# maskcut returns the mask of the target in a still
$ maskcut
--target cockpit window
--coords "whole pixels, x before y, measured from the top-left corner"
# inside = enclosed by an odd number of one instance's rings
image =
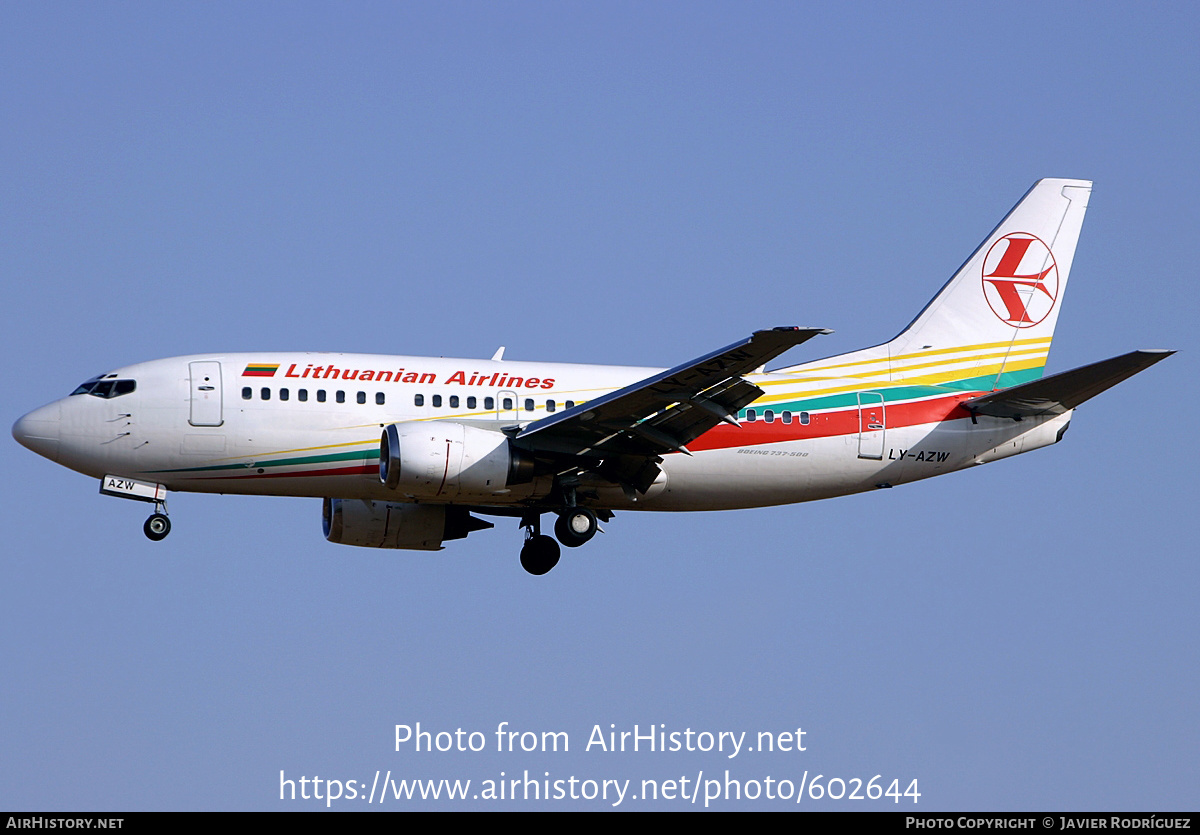
[[[93,379],[82,383],[71,395],[89,394],[102,398],[109,399],[132,393],[136,388],[136,381],[131,379]]]

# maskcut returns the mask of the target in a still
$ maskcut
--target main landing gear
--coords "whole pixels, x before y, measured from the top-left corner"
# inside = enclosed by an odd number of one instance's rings
[[[538,576],[545,574],[557,565],[561,552],[559,544],[574,548],[582,545],[591,539],[599,529],[597,517],[590,509],[579,507],[568,507],[559,512],[554,528],[556,539],[540,533],[540,512],[531,513],[522,519],[522,524],[526,529],[526,539],[521,551],[520,558],[522,566],[528,573]]]
[[[594,536],[598,529],[597,516],[590,509],[579,507],[573,507],[565,510],[559,514],[555,524],[555,535],[562,544],[568,547],[578,547],[586,543]]]
[[[521,566],[529,573],[536,576],[543,575],[550,571],[558,562],[560,557],[560,546],[551,536],[530,533],[527,537],[520,554]]]

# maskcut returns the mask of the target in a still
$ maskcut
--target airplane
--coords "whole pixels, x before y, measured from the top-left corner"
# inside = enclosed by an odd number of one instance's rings
[[[169,534],[167,491],[322,497],[323,532],[330,542],[366,547],[431,550],[494,524],[480,517],[515,517],[525,532],[519,561],[530,574],[543,575],[559,562],[560,546],[581,547],[621,510],[704,511],[796,503],[885,488],[988,463],[1059,442],[1079,404],[1172,354],[1170,350],[1141,350],[1049,376],[1042,376],[1093,184],[1086,180],[1042,179],[1032,187],[912,322],[893,340],[861,350],[765,372],[766,363],[828,329],[797,326],[767,329],[670,369],[508,361],[502,347],[489,360],[329,353],[270,352],[194,355],[141,363],[94,376],[66,397],[22,416],[11,429],[16,440],[36,453],[100,481],[100,493],[155,504],[143,532],[156,542]],[[554,513],[554,538],[541,532],[541,518]]]

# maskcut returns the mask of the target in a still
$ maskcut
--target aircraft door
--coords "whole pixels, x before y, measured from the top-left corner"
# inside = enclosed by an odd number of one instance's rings
[[[884,399],[882,393],[872,392],[858,392],[859,431],[859,458],[882,460],[883,454],[886,428]]]
[[[190,379],[190,414],[189,423],[194,426],[219,426],[223,425],[222,406],[222,389],[221,366],[218,361],[199,361],[189,363]]]
[[[519,419],[519,397],[517,393],[513,391],[499,391],[497,394],[497,410],[499,419],[503,421],[508,421],[517,422]]]

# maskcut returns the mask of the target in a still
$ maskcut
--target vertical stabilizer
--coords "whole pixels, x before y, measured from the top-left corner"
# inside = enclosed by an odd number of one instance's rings
[[[1040,378],[1047,359],[1092,185],[1086,180],[1044,179],[1037,182],[906,329],[888,344],[786,370],[860,378],[881,384],[926,384],[977,390],[1002,388]]]

